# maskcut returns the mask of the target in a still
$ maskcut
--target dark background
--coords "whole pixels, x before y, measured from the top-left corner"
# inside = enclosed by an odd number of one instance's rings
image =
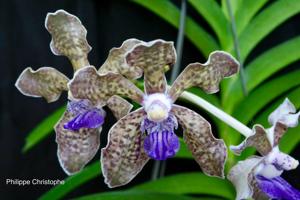
[[[54,133],[27,153],[22,155],[21,150],[24,144],[26,135],[43,119],[66,102],[67,98],[65,93],[57,102],[49,104],[42,98],[30,98],[22,95],[13,85],[19,75],[26,67],[30,66],[34,69],[44,66],[51,66],[71,77],[73,72],[71,66],[66,57],[54,56],[49,48],[50,35],[44,27],[44,20],[47,12],[53,12],[59,9],[63,9],[79,17],[88,31],[88,42],[93,48],[89,55],[90,63],[98,67],[105,61],[109,50],[113,47],[119,47],[124,40],[132,37],[147,41],[159,38],[166,40],[176,41],[177,30],[147,10],[127,0],[98,1],[94,0],[67,0],[61,1],[45,0],[41,1],[26,0],[16,0],[8,1],[0,0],[0,56],[1,76],[0,80],[1,92],[0,106],[1,114],[0,150],[1,154],[0,165],[0,199],[18,199],[26,197],[26,199],[34,199],[52,187],[50,186],[26,186],[22,187],[5,185],[6,178],[17,179],[64,179],[66,176],[60,167],[56,155],[56,146]],[[250,56],[250,59],[274,45],[300,34],[299,24],[300,16],[298,15],[289,20],[277,29],[262,42],[256,48]],[[81,187],[66,197],[73,197],[108,190],[101,176]],[[171,160],[168,161],[166,174],[173,174],[179,172],[200,170],[194,161]],[[205,62],[204,58],[199,52],[189,41],[185,40],[183,53],[182,68],[193,61]],[[139,176],[134,179],[130,185],[136,184],[149,179],[153,162],[149,162]],[[300,181],[296,179],[300,174],[300,168],[284,175],[289,181],[300,190]],[[188,13],[208,30],[212,32],[204,21],[191,6],[188,6]],[[105,137],[109,129],[105,128],[102,133],[102,139],[101,146],[105,146]],[[299,147],[297,151],[292,153],[295,158],[300,159]],[[94,161],[100,158],[97,154]],[[292,69],[300,65],[294,64]],[[106,121],[115,121],[112,118]],[[179,1],[173,1],[178,5]]]

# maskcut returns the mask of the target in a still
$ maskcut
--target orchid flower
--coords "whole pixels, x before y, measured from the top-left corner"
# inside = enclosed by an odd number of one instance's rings
[[[187,108],[174,104],[177,99],[185,89],[194,86],[198,86],[208,93],[216,93],[219,89],[219,84],[222,79],[233,75],[238,71],[239,65],[235,59],[225,52],[217,51],[211,53],[208,60],[205,64],[195,63],[188,65],[185,69],[179,76],[170,89],[168,89],[164,72],[167,66],[172,66],[176,60],[176,53],[172,42],[168,42],[161,40],[155,40],[150,42],[141,42],[137,44],[125,55],[125,59],[129,67],[142,70],[144,74],[144,82],[145,94],[129,80],[119,74],[113,73],[108,73],[104,75],[99,74],[94,67],[86,67],[77,71],[73,79],[69,83],[69,88],[73,97],[88,99],[102,105],[113,95],[118,95],[125,96],[139,103],[142,107],[128,114],[119,120],[110,130],[108,134],[108,143],[106,147],[102,149],[101,160],[102,170],[105,180],[109,187],[115,187],[123,185],[131,181],[141,170],[150,158],[157,160],[164,160],[174,156],[179,148],[179,141],[175,131],[179,123],[184,130],[184,140],[187,146],[202,169],[204,173],[213,176],[224,177],[223,169],[227,154],[226,147],[223,140],[215,138],[212,133],[210,124],[205,119],[195,112]]]
[[[239,146],[231,146],[231,149],[234,153],[239,154],[246,148],[250,146],[254,146],[263,157],[254,156],[243,161],[241,161],[231,169],[228,178],[235,186],[237,191],[237,195],[236,199],[243,199],[252,198],[261,200],[262,199],[275,199],[296,200],[300,199],[300,192],[294,188],[280,176],[284,170],[290,170],[294,169],[298,166],[299,162],[290,156],[280,151],[278,145],[281,138],[285,133],[289,127],[297,127],[300,114],[300,112],[296,113],[296,110],[293,104],[287,99],[274,111],[269,116],[268,121],[272,126],[266,130],[260,125],[255,125],[253,129],[253,134],[245,139]]]
[[[72,174],[81,170],[95,155],[99,148],[101,127],[104,122],[105,112],[97,102],[82,98],[74,98],[69,93],[68,97],[69,101],[65,112],[54,128],[56,133],[56,141],[58,145],[58,150],[57,154],[61,166],[67,174]],[[51,51],[56,55],[63,55],[67,57],[73,65],[74,72],[86,66],[90,66],[87,56],[91,49],[86,39],[87,31],[76,16],[70,14],[63,10],[59,10],[54,13],[48,13],[45,22],[45,27],[52,36],[50,47]],[[54,68],[50,67],[42,67],[35,71],[28,66],[22,73],[16,82],[16,87],[25,95],[35,97],[44,97],[48,103],[56,101],[60,96],[63,91],[68,91],[67,83],[70,81],[66,76]],[[119,48],[112,49],[106,61],[103,65],[103,73],[109,70],[117,70],[126,74],[131,78],[134,76],[140,76],[137,71],[128,71],[125,65],[121,63],[126,52],[129,48],[140,41],[136,40],[128,40]],[[118,119],[127,114],[131,110],[132,105],[124,99],[118,96],[113,96],[106,102],[116,118]]]

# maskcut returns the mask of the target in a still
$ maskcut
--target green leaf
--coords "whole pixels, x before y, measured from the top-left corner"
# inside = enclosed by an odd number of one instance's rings
[[[267,51],[258,57],[254,60],[246,67],[245,71],[246,85],[248,92],[250,92],[261,83],[275,73],[287,67],[292,63],[300,59],[300,53],[299,49],[300,43],[300,37],[296,37],[289,40]],[[231,113],[235,105],[237,105],[244,97],[242,92],[240,83],[240,79],[235,78],[235,79],[225,81],[230,81],[228,88],[224,93],[222,97],[222,101],[224,108],[227,112]],[[226,104],[225,102],[231,102]]]
[[[300,0],[277,0],[255,17],[250,23],[244,30],[239,37],[241,53],[241,60],[245,60],[253,48],[265,37],[272,31],[281,24],[291,17],[300,12]]]
[[[254,117],[256,115],[266,106],[273,100],[291,89],[300,85],[300,80],[297,78],[300,77],[300,70],[297,70],[286,75],[279,77],[268,82],[264,84],[255,90],[246,98],[238,105],[236,105],[233,112],[233,116],[243,123],[248,124]],[[231,144],[235,144],[239,143],[242,137],[238,132],[232,129],[227,126],[223,128],[223,135],[229,135],[230,137],[228,142]]]
[[[49,200],[60,199],[73,190],[87,182],[95,178],[100,175],[101,175],[101,171],[100,162],[98,161],[86,167],[80,172],[65,179],[64,184],[58,185],[54,187],[47,192],[42,195],[39,199],[42,200]]]
[[[188,39],[207,57],[208,57],[209,53],[217,49],[220,49],[219,46],[213,37],[208,33],[191,18],[187,16],[186,19],[185,29],[185,33]],[[138,4],[146,8],[162,18],[173,26],[177,28],[179,27],[180,12],[178,8],[168,0],[151,0],[153,1],[145,0],[132,0],[133,2]]]
[[[193,157],[191,153],[188,149],[186,144],[184,142],[182,138],[179,138],[180,144],[180,148],[176,155],[175,154],[175,158],[182,158],[189,159],[193,159]]]
[[[79,173],[69,177],[65,180],[64,184],[60,185],[58,185],[54,187],[42,196],[39,198],[42,200],[60,199],[61,198],[78,187],[92,179],[96,178],[97,176],[101,175],[101,171],[100,162],[96,161],[97,162],[93,163],[86,167],[80,172]],[[185,144],[182,138],[180,138],[180,149],[178,153],[176,154],[176,158],[180,158],[193,159],[192,155]]]
[[[45,119],[36,126],[28,135],[25,140],[25,145],[22,150],[23,153],[25,153],[41,141],[45,138],[50,135],[53,130],[53,128],[64,112],[66,108],[67,107],[63,106],[55,111],[51,114]]]
[[[233,14],[235,15],[235,14],[238,10],[238,9],[243,2],[240,0],[229,0],[230,2],[230,6],[231,4]],[[221,0],[221,8],[224,14],[227,19],[230,19],[227,6],[227,2],[226,1],[228,0]]]
[[[232,38],[230,34],[230,28],[229,30],[230,25],[224,14],[221,9],[217,2],[214,0],[189,0],[189,1],[193,7],[197,10],[199,14],[203,16],[205,19],[210,25],[216,34],[218,38],[223,49],[226,49],[232,42]]]
[[[139,191],[118,191],[116,192],[109,192],[101,193],[75,198],[77,200],[134,200],[154,200],[152,199],[159,200],[175,200],[173,199],[180,200],[195,200],[200,198],[198,198],[185,196],[181,195],[177,195],[164,193],[158,193]],[[219,199],[213,198],[202,198],[200,199],[208,200]]]
[[[224,179],[213,177],[208,176],[198,172],[188,173],[178,174],[170,176],[164,177],[160,179],[142,184],[135,187],[131,190],[147,191],[156,192],[161,192],[175,194],[204,194],[217,196],[229,199],[235,199],[235,194],[234,189],[230,182]]]
[[[256,1],[248,0],[240,0],[241,3],[239,5],[236,12],[235,16],[236,26],[238,34],[239,35],[244,29],[248,24],[253,17],[269,0],[254,0]]]
[[[300,53],[299,49],[300,41],[300,35],[283,43],[271,49],[260,56],[254,60],[248,65],[246,71],[248,84],[248,89],[253,90],[257,86],[268,78],[272,75],[280,70],[284,69],[286,67],[290,64],[300,59]]]
[[[288,130],[288,131],[281,140],[279,145],[281,150],[282,151],[288,154],[292,152],[297,146],[300,142],[300,133],[299,135],[300,130],[300,126],[295,127],[297,128],[292,128]]]
[[[296,70],[289,73],[280,77],[274,79],[266,83],[259,87],[255,90],[243,101],[239,105],[234,108],[233,116],[240,120],[243,123],[248,124],[251,119],[263,108],[267,105],[273,100],[284,93],[293,88],[300,85],[300,70]]]

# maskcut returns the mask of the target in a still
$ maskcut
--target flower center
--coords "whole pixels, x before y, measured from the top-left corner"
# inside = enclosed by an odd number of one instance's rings
[[[147,118],[155,122],[162,122],[162,121],[167,119],[169,115],[169,113],[171,109],[172,104],[171,99],[167,97],[168,96],[162,93],[156,93],[154,94],[148,95],[144,97],[143,105],[145,110],[147,114]]]

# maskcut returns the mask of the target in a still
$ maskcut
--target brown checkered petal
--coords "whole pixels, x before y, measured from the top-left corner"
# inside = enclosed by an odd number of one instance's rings
[[[144,150],[144,146],[143,146],[145,135],[141,133],[140,127],[142,119],[146,116],[143,108],[141,108],[131,113],[120,119],[109,131],[108,143],[106,147],[102,149],[101,160],[102,170],[105,180],[109,187],[115,187],[127,184],[129,182],[140,172],[149,159],[147,155]]]
[[[216,51],[211,53],[208,60],[205,64],[197,63],[193,63],[188,65],[175,81],[171,87],[169,91],[169,96],[175,101],[181,94],[185,89],[195,86],[199,87],[207,93],[215,93],[219,91],[219,86],[220,82],[223,78],[231,76],[238,72],[239,67],[239,63],[229,54],[225,52],[221,51]]]
[[[65,75],[61,73],[57,70],[51,67],[42,67],[35,71],[31,67],[27,67],[21,74],[17,80],[15,85],[21,93],[27,96],[38,97],[44,97],[49,103],[57,100],[60,96],[63,91],[67,91],[67,84],[69,80]]]

